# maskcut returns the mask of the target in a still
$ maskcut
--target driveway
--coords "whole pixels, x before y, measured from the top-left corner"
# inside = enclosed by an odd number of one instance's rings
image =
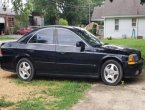
[[[145,70],[144,70],[143,74],[137,78],[135,79],[126,80],[125,83],[125,85],[116,86],[116,87],[107,86],[103,84],[101,83],[103,82],[99,82],[95,84],[94,84],[90,90],[86,92],[84,99],[80,100],[78,104],[71,108],[71,110],[145,110]]]

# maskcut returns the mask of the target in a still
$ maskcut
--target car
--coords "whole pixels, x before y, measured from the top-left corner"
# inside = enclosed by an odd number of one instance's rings
[[[17,29],[17,34],[24,35],[32,31],[31,29],[27,28],[22,28],[18,30]]]
[[[3,70],[12,71],[16,72],[19,78],[24,81],[31,81],[36,75],[41,76],[46,75],[44,76],[78,77],[101,78],[105,84],[114,86],[119,84],[123,78],[134,78],[139,75],[142,71],[144,60],[141,55],[141,52],[138,50],[130,48],[115,46],[116,45],[105,44],[101,42],[92,34],[84,29],[78,27],[70,26],[49,26],[47,27],[39,28],[25,35],[17,41],[13,42],[3,43],[0,50],[1,62],[1,67]]]
[[[41,26],[28,26],[30,27],[25,27],[18,30],[17,29],[17,34],[24,35],[40,27]]]

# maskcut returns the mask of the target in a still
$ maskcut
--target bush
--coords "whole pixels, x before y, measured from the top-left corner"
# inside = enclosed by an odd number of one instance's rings
[[[106,38],[109,40],[112,40],[112,37],[111,36]]]
[[[96,25],[93,25],[92,33],[95,35],[96,35]]]
[[[60,18],[59,21],[59,25],[68,25],[68,21],[66,19]]]
[[[89,30],[87,30],[93,34],[93,35],[97,36],[98,34],[96,32],[96,25],[93,25],[93,28]]]

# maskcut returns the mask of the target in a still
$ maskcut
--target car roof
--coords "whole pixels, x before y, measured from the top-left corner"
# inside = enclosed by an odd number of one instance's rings
[[[70,26],[58,25],[50,25],[48,26],[44,26],[37,29],[40,30],[38,29],[49,28],[54,27],[59,28],[64,28],[73,30],[74,29],[83,29],[83,28],[75,26]]]

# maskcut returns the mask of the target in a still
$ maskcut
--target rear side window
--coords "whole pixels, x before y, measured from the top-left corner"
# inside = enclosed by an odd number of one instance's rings
[[[53,28],[51,29],[43,29],[39,31],[33,36],[29,42],[30,43],[42,43],[53,44],[53,33],[54,29]]]

